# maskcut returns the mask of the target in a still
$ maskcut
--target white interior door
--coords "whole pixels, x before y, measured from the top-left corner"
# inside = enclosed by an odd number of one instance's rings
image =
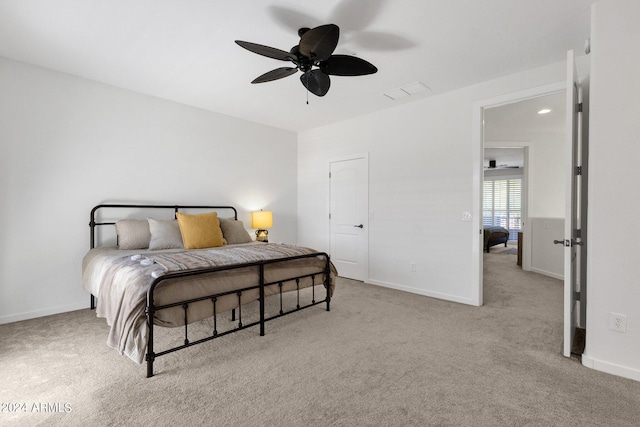
[[[566,157],[567,161],[566,176],[566,194],[564,238],[561,242],[564,246],[564,338],[563,355],[570,358],[577,322],[577,313],[576,309],[579,296],[578,291],[577,276],[578,266],[577,247],[582,244],[577,233],[579,208],[578,188],[580,176],[577,167],[580,140],[579,129],[579,85],[573,51],[568,51],[567,56],[567,72],[566,111],[567,117],[566,124],[567,128],[566,135]]]
[[[365,156],[330,162],[330,190],[331,258],[338,272],[339,276],[364,281],[368,280],[368,160]]]

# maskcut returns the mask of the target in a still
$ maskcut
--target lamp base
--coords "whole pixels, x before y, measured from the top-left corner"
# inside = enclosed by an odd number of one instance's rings
[[[256,230],[256,241],[264,242],[268,242],[268,230],[262,229],[258,229],[260,230]]]

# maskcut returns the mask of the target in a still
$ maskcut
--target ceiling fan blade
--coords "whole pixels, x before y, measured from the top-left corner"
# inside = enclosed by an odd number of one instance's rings
[[[291,75],[297,72],[297,68],[293,67],[294,68],[288,67],[282,67],[270,71],[258,77],[251,82],[254,84],[267,82],[283,78]]]
[[[302,27],[307,27],[312,28],[321,24],[321,22],[315,18],[297,10],[279,6],[272,6],[267,7],[269,14],[281,25],[295,33]]]
[[[323,61],[330,57],[337,46],[339,35],[339,27],[334,24],[327,24],[309,30],[302,35],[299,46],[300,53],[310,58],[314,61]]]
[[[279,60],[287,61],[291,61],[294,59],[290,53],[276,48],[271,47],[249,42],[244,41],[236,40],[236,44],[254,53],[271,58]]]
[[[360,58],[346,55],[332,55],[325,61],[320,62],[319,66],[321,71],[327,75],[350,76],[358,76],[362,75],[373,74],[378,71],[376,67],[367,61]]]
[[[328,21],[337,23],[350,31],[359,31],[364,29],[371,25],[374,21],[381,13],[387,0],[341,0],[333,9],[330,14]]]
[[[350,42],[360,47],[371,50],[380,51],[394,51],[405,50],[414,47],[416,43],[404,37],[395,34],[372,31],[361,31],[361,32],[350,34]]]
[[[325,95],[328,91],[330,87],[330,78],[328,75],[317,69],[305,72],[300,78],[303,85],[312,93],[317,96],[321,97]]]

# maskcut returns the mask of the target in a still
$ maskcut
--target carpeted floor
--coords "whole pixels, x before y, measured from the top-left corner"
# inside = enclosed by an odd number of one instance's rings
[[[43,426],[187,425],[234,426],[636,426],[640,415],[640,383],[587,369],[575,358],[562,358],[562,284],[557,280],[520,270],[510,255],[485,254],[485,305],[477,308],[340,279],[330,313],[317,306],[268,323],[264,338],[254,328],[160,358],[155,378],[145,379],[145,369],[105,346],[108,326],[89,309],[0,326],[0,398],[2,403],[0,425]],[[206,331],[210,325],[204,321],[198,327]]]
[[[505,247],[504,244],[497,245],[490,248],[490,253],[492,254],[515,255],[517,255],[517,242],[513,241],[509,241]]]

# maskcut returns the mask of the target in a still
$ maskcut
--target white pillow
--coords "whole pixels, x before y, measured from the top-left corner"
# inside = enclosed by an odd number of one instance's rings
[[[148,221],[144,220],[138,220],[129,219],[125,220],[118,220],[115,225],[118,238],[118,244],[120,249],[145,249],[149,247],[151,236]]]
[[[183,249],[184,247],[180,230],[177,220],[158,220],[151,218],[147,219],[150,232],[149,250],[172,249]]]

